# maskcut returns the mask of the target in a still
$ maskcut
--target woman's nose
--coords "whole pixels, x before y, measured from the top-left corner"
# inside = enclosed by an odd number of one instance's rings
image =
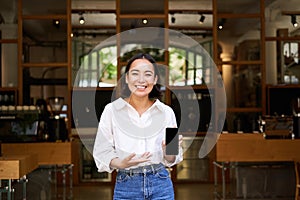
[[[145,77],[142,75],[140,75],[138,81],[141,82],[145,82]]]

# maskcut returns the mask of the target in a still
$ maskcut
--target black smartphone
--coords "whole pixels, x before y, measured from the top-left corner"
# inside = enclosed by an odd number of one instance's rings
[[[178,155],[179,151],[179,141],[178,128],[166,128],[166,135],[165,139],[166,143],[166,155]]]

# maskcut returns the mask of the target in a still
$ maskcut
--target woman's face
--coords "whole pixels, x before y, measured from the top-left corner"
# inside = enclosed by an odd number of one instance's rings
[[[131,65],[129,70],[126,75],[126,82],[128,85],[128,87],[132,94],[142,97],[147,96],[152,90],[157,81],[157,76],[155,73],[154,69],[153,64],[146,59],[135,59],[137,60],[133,61]]]

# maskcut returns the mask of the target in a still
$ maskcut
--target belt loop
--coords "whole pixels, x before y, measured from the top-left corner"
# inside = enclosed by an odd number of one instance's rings
[[[131,168],[129,171],[130,176],[134,175],[133,174],[133,170]]]
[[[152,164],[150,165],[151,167],[152,173],[156,173],[154,166]]]

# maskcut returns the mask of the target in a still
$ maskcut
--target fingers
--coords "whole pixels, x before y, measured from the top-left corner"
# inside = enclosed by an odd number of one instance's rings
[[[137,165],[144,162],[150,161],[150,157],[153,155],[149,152],[146,152],[141,155],[142,156],[136,157],[136,153],[133,153],[128,156],[124,159],[123,160],[122,162],[124,167],[122,168],[125,168]]]
[[[179,145],[181,146],[183,142],[183,136],[181,135],[179,135]]]
[[[151,157],[151,153],[149,152],[144,152],[146,153],[142,154],[140,158],[144,158],[147,159]]]
[[[137,155],[134,153],[133,153],[131,154],[127,157],[126,156],[125,160],[129,161]]]

